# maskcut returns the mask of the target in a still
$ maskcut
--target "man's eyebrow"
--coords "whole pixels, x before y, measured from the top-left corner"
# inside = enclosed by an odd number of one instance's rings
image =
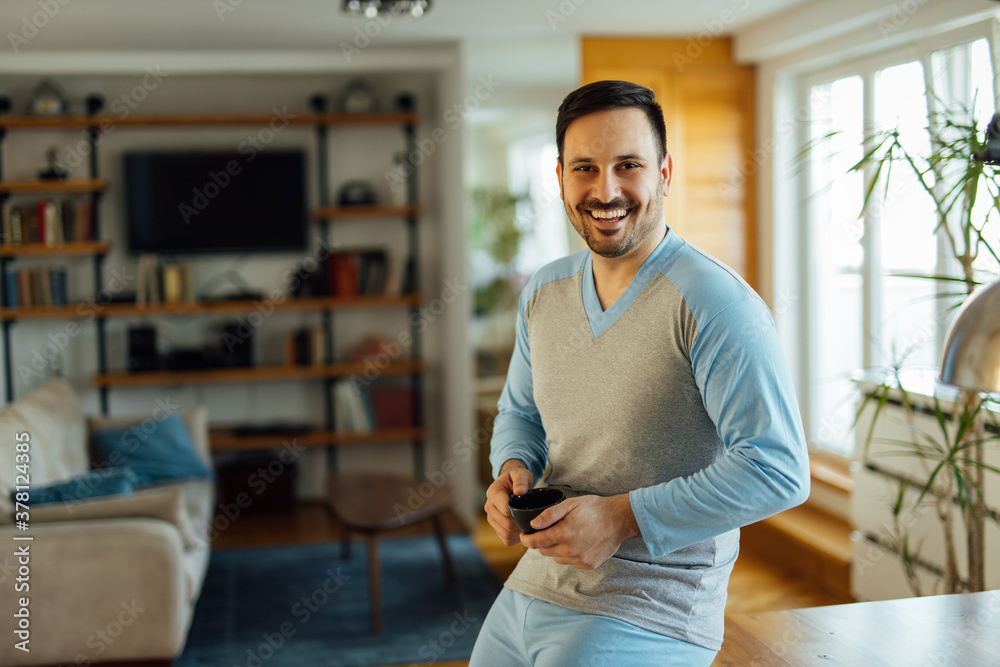
[[[629,161],[633,161],[645,163],[649,161],[643,156],[638,154],[624,154],[615,157],[614,162]],[[568,161],[568,164],[572,165],[581,164],[587,164],[595,162],[595,159],[590,157],[577,157]]]

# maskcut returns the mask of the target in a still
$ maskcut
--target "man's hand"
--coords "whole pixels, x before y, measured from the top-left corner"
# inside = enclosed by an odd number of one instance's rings
[[[508,503],[511,495],[522,495],[532,488],[534,484],[533,475],[521,461],[513,459],[504,463],[498,477],[487,489],[487,501],[484,508],[489,522],[505,546],[511,546],[518,543],[521,532],[509,516]]]
[[[589,495],[570,498],[546,510],[532,521],[532,526],[540,531],[533,534],[520,536],[521,541],[527,548],[538,549],[540,554],[553,558],[556,563],[572,566],[581,569],[595,569],[615,554],[624,540],[640,534],[627,494],[608,497]]]

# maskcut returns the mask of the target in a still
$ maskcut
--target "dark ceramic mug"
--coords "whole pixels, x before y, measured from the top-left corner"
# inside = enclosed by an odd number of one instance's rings
[[[529,523],[545,510],[557,504],[566,498],[564,493],[558,489],[548,488],[537,488],[529,490],[526,494],[511,496],[508,505],[510,515],[517,527],[525,534],[531,534],[537,532]]]

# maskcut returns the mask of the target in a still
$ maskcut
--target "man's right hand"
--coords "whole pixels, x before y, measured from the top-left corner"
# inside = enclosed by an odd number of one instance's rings
[[[511,495],[522,495],[535,486],[533,476],[522,461],[512,459],[504,463],[497,478],[489,487],[486,492],[487,498],[485,509],[488,521],[506,547],[520,543],[520,531],[509,516],[508,503]]]

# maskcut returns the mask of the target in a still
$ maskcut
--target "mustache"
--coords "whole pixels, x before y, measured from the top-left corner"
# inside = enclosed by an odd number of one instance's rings
[[[620,209],[630,209],[638,207],[638,203],[634,200],[624,197],[618,197],[606,203],[596,199],[586,200],[580,203],[576,208],[582,211],[604,211]]]

